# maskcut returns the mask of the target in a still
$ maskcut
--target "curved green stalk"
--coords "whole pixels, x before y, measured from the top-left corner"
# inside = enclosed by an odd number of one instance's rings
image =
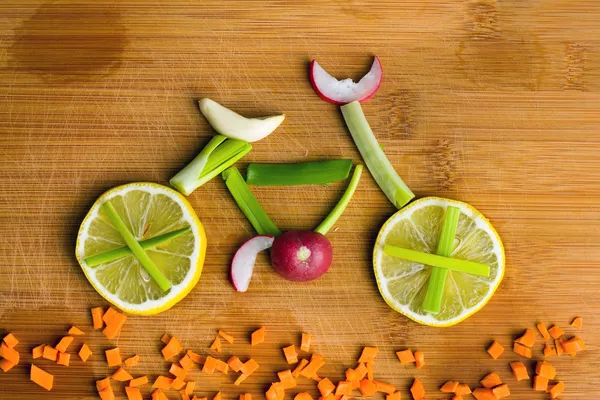
[[[264,186],[286,186],[316,184],[325,184],[346,179],[352,167],[352,160],[344,159],[339,159],[335,160],[330,160],[311,162],[283,164],[258,164],[252,163],[248,165],[246,176],[246,181],[249,185]]]

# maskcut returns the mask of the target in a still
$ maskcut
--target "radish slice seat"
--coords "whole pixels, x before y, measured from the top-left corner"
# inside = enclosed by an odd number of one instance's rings
[[[374,57],[374,60],[368,73],[361,78],[359,82],[355,82],[350,78],[339,80],[329,74],[314,59],[310,65],[310,80],[313,87],[317,94],[323,99],[334,104],[341,105],[356,101],[362,102],[367,100],[375,94],[381,83],[383,72],[381,64],[378,57]]]
[[[271,248],[274,241],[274,236],[259,235],[261,236],[256,236],[244,243],[237,251],[234,256],[231,267],[231,276],[233,284],[236,290],[240,292],[244,292],[248,289],[257,255],[261,251]]]

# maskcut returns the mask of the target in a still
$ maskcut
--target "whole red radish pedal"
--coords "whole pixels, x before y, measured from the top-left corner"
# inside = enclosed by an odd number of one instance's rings
[[[310,281],[319,277],[328,271],[332,262],[332,246],[328,239],[321,233],[312,231],[290,231],[284,233],[275,239],[271,251],[271,263],[276,272],[286,279],[293,281]]]

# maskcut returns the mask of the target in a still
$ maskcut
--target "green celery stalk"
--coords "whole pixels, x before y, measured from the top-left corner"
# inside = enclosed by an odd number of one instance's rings
[[[448,270],[445,268],[433,267],[431,273],[428,284],[428,288],[426,294],[423,305],[423,309],[428,312],[435,314],[440,312]],[[454,241],[461,209],[453,206],[448,206],[446,210],[445,216],[436,253],[437,255],[445,257],[451,257],[454,246]]]
[[[400,258],[411,261],[432,266],[439,267],[480,276],[489,277],[489,266],[487,265],[464,260],[441,256],[398,247],[390,245],[384,245],[384,253],[390,256]]]
[[[236,167],[234,166],[225,170],[222,175],[227,187],[241,210],[252,225],[259,235],[265,235],[277,236],[282,233],[273,222],[253,194]]]
[[[193,160],[183,169],[172,178],[169,182],[173,187],[185,195],[189,196],[194,190],[207,182],[235,163],[250,151],[252,147],[249,143],[234,139],[229,139],[221,135],[215,135],[203,149],[197,157]]]
[[[132,254],[131,250],[127,245],[122,247],[97,254],[93,256],[89,257],[84,260],[89,267],[93,267],[119,259]],[[139,242],[140,246],[145,250],[154,248],[167,241],[173,239],[190,230],[191,228],[187,227],[143,240]]]
[[[171,288],[171,284],[158,268],[156,266],[129,230],[123,221],[110,201],[106,201],[102,206],[109,217],[115,228],[121,235],[133,254],[135,256],[142,266],[154,280],[163,292],[167,291]]]
[[[332,160],[312,162],[284,164],[249,164],[246,175],[246,180],[249,185],[266,186],[285,186],[315,184],[325,184],[346,179],[352,167],[352,160],[339,159],[337,160]]]
[[[415,197],[412,192],[396,172],[377,141],[364,115],[359,102],[355,101],[341,106],[341,110],[346,123],[355,143],[365,162],[369,170],[382,190],[395,207],[400,209]]]
[[[343,195],[334,208],[330,213],[323,221],[315,230],[315,231],[320,233],[324,235],[328,232],[341,215],[347,206],[351,199],[358,185],[362,173],[363,167],[362,165],[356,165],[353,175],[349,184],[346,190]]]

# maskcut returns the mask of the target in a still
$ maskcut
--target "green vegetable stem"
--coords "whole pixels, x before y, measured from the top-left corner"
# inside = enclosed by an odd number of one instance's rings
[[[249,185],[264,186],[286,186],[316,184],[325,184],[346,179],[352,166],[352,160],[340,159],[338,160],[332,160],[312,162],[285,164],[249,164],[246,176],[246,180]]]
[[[390,245],[384,245],[384,253],[390,256],[396,257],[415,262],[432,266],[449,269],[454,271],[463,272],[475,275],[487,277],[489,276],[489,266],[484,264],[437,255],[398,247]]]

